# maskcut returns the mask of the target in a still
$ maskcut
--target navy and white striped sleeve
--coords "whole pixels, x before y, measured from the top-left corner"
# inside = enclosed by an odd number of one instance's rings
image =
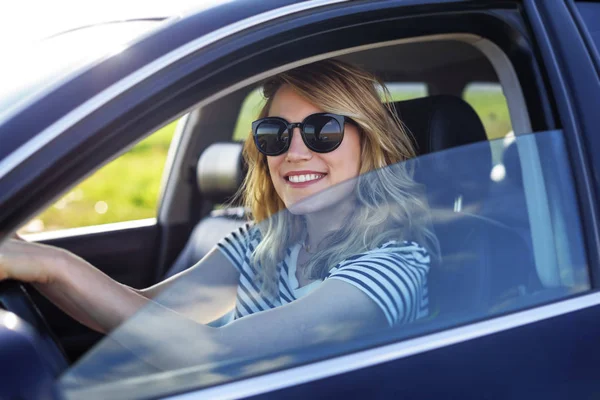
[[[243,266],[249,255],[248,253],[250,249],[253,232],[253,228],[248,222],[232,232],[218,242],[217,245],[218,249],[224,254],[240,273],[243,269]]]
[[[359,289],[375,302],[384,314],[390,326],[400,323],[407,323],[427,315],[428,302],[427,283],[427,276],[430,265],[430,257],[426,249],[414,242],[390,242],[377,249],[357,255],[339,264],[329,272],[328,279],[337,279],[348,283]]]

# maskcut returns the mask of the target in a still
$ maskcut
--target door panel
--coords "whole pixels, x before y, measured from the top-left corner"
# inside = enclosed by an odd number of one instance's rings
[[[376,399],[400,398],[415,399],[559,399],[572,398],[583,399],[594,398],[600,391],[600,381],[597,375],[597,366],[600,361],[600,351],[597,345],[600,326],[597,322],[600,315],[600,305],[587,309],[446,347],[386,363],[253,397],[251,399],[353,398]]]
[[[122,226],[118,229],[109,229],[98,227],[82,228],[64,231],[59,235],[38,242],[66,249],[81,257],[117,281],[135,288],[141,288],[151,285],[158,258],[160,229],[153,219],[119,224],[112,224],[107,226]],[[33,297],[40,310],[61,342],[69,358],[74,361],[103,336],[78,323],[38,293],[34,293]],[[70,235],[64,234],[68,232],[87,231],[88,233]]]

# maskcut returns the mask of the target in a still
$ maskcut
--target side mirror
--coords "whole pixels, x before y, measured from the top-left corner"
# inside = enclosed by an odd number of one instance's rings
[[[0,308],[0,399],[47,399],[52,400],[61,398],[55,384],[55,378],[43,352],[45,348],[41,339],[32,328],[15,314],[4,310]]]

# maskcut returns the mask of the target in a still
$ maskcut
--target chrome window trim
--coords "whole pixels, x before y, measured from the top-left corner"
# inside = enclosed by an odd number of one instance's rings
[[[96,225],[61,229],[60,230],[26,234],[19,235],[25,240],[34,242],[68,238],[72,237],[110,232],[115,231],[123,231],[129,229],[134,229],[154,226],[158,223],[156,218],[147,218],[143,219],[133,220]]]
[[[275,9],[247,18],[216,30],[183,45],[141,68],[105,89],[56,121],[5,158],[0,163],[0,180],[14,168],[59,136],[66,130],[114,98],[168,66],[202,48],[241,31],[269,21],[296,13],[320,7],[348,1],[349,0],[311,0]]]
[[[480,322],[379,347],[283,370],[218,386],[164,398],[172,400],[213,399],[233,399],[249,397],[361,369],[445,347],[548,319],[594,306],[600,305],[600,292],[593,293]]]

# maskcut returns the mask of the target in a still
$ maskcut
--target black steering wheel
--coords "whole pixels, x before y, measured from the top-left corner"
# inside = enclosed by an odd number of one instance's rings
[[[29,285],[16,281],[9,280],[0,282],[0,307],[15,314],[31,326],[37,333],[40,337],[43,348],[43,358],[47,359],[49,365],[56,378],[69,367],[69,363],[66,354],[47,322],[29,294],[32,289]]]

